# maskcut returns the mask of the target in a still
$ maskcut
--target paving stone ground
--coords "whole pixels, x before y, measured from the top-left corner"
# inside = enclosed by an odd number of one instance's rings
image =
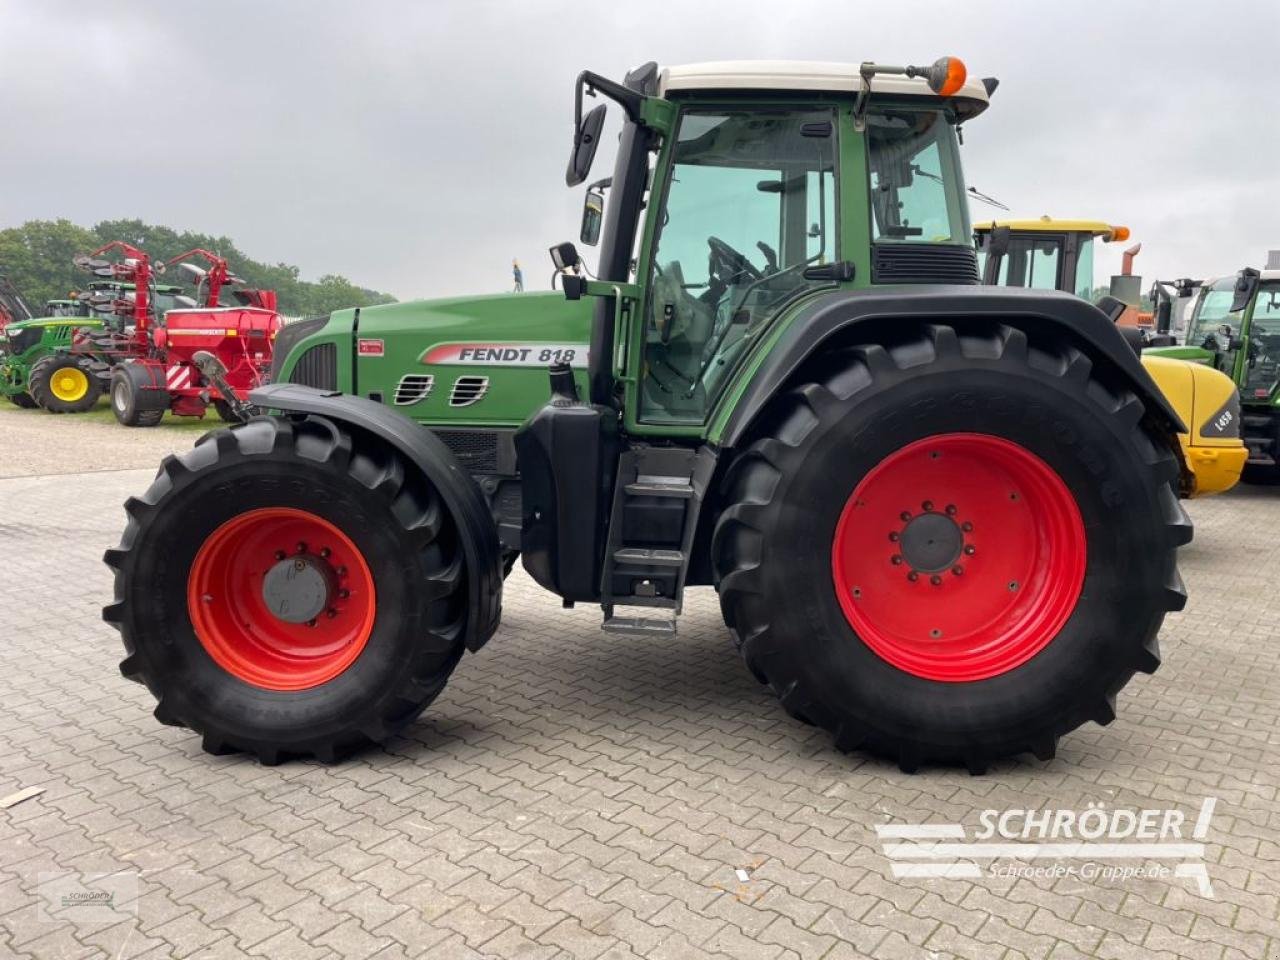
[[[732,649],[711,591],[695,590],[676,640],[625,639],[603,635],[590,608],[566,612],[518,571],[507,586],[503,629],[484,650],[465,658],[442,697],[400,740],[335,767],[300,761],[266,769],[241,757],[208,757],[190,733],[154,722],[150,694],[117,674],[118,639],[98,618],[110,584],[99,557],[123,526],[122,499],[146,487],[149,470],[0,479],[0,798],[34,785],[45,792],[0,812],[0,957],[327,957],[554,958],[882,958],[1008,960],[1019,958],[1280,958],[1280,490],[1245,489],[1191,506],[1198,534],[1181,559],[1192,600],[1163,631],[1164,667],[1125,689],[1112,726],[1089,726],[1066,738],[1055,761],[1006,761],[984,776],[934,768],[910,776],[877,759],[834,752],[825,736],[788,718],[749,676]],[[1204,797],[1218,798],[1204,849],[1213,898],[1188,879],[1013,878],[990,875],[951,879],[895,878],[875,831],[876,825],[959,822],[972,837],[983,809],[1173,807],[1194,819]]]

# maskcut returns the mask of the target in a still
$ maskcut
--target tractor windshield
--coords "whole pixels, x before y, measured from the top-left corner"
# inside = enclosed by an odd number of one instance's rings
[[[946,242],[969,244],[971,234],[954,132],[942,112],[931,110],[881,108],[867,116],[873,241]]]
[[[1195,309],[1187,337],[1187,344],[1202,347],[1210,337],[1217,339],[1222,336],[1224,326],[1231,327],[1231,335],[1239,335],[1241,312],[1232,313],[1230,309],[1235,293],[1235,277],[1225,277],[1214,282],[1203,289]]]

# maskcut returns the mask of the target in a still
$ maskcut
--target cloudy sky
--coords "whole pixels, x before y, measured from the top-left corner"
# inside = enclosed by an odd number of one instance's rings
[[[582,67],[618,77],[635,64],[742,58],[928,62],[942,54],[959,54],[976,75],[1002,79],[991,110],[966,128],[965,164],[969,182],[1027,216],[1094,217],[1131,225],[1144,276],[1210,275],[1261,262],[1268,248],[1280,248],[1280,116],[1276,96],[1280,43],[1280,4],[1273,0],[1060,3],[759,0],[550,4],[537,0],[305,0],[220,0],[215,4],[0,0],[0,94],[6,146],[0,153],[0,228],[28,219],[64,217],[85,224],[126,216],[230,237],[256,259],[297,263],[307,279],[334,271],[404,298],[506,289],[512,256],[523,262],[529,287],[547,286],[549,244],[575,236],[582,191],[564,188],[563,173],[571,133],[572,81]],[[1119,267],[1119,249],[1108,249],[1096,269],[1100,280]],[[976,204],[975,219],[996,212]]]

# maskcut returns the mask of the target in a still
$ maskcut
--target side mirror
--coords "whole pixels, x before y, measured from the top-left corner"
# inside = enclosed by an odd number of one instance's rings
[[[1158,303],[1155,315],[1155,328],[1160,333],[1166,333],[1170,330],[1172,315],[1172,301],[1168,299],[1161,299]]]
[[[598,145],[606,113],[606,104],[600,103],[586,114],[575,132],[573,148],[566,173],[566,184],[571,187],[579,185],[585,181],[590,171]]]
[[[603,219],[604,203],[604,195],[602,190],[594,186],[587,190],[584,201],[580,231],[580,242],[588,246],[594,246],[598,243]]]
[[[1260,281],[1260,273],[1256,269],[1244,268],[1237,276],[1234,289],[1234,297],[1229,312],[1235,313],[1245,309],[1254,296]]]
[[[570,242],[563,242],[550,248],[550,255],[556,270],[560,272],[572,270],[580,263],[580,258],[574,245]]]
[[[1004,256],[1008,251],[1011,242],[1012,232],[1008,226],[992,226],[986,248],[988,255],[997,257]]]

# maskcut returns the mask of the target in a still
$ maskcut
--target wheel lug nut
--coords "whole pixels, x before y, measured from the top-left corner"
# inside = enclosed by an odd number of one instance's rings
[[[891,532],[887,535],[890,542],[896,542],[900,539],[900,535],[896,532]]]
[[[948,504],[945,508],[946,515],[953,516],[957,513],[957,507],[953,504]]]
[[[971,544],[964,547],[964,553],[969,556],[973,556],[976,552],[976,548]]]
[[[327,558],[332,554],[329,548],[326,547],[321,549],[319,555],[323,558]]]
[[[933,509],[933,505],[932,501],[926,500],[922,504],[922,509],[926,512],[931,512]]]
[[[907,579],[912,582],[916,582],[919,578],[919,574],[914,570],[907,573]]]
[[[339,577],[343,577],[347,576],[347,568],[344,566],[340,566],[336,572]]]
[[[305,553],[307,550],[307,546],[305,542],[298,542],[296,546],[296,553]]]
[[[346,589],[340,589],[337,596],[341,599],[347,599],[350,595],[350,591]]]
[[[900,565],[903,563],[903,559],[901,555],[893,555],[891,558],[891,563],[894,565]]]
[[[951,568],[951,573],[955,576],[962,576],[964,571],[962,566],[956,565]]]
[[[307,621],[307,626],[311,627],[315,627],[317,625],[317,621],[314,617],[313,619]]]
[[[941,585],[942,581],[941,576],[934,574],[930,579],[931,584],[936,586]]]
[[[287,554],[283,551],[275,551],[275,557],[277,561],[285,560]]]
[[[973,529],[973,525],[970,521],[966,521],[961,524],[962,531],[967,532],[971,532]]]
[[[900,515],[900,519],[905,522],[909,521],[911,518],[911,514],[907,511],[903,511]]]
[[[326,612],[326,616],[331,619],[337,616],[337,610],[335,609],[331,608]]]

